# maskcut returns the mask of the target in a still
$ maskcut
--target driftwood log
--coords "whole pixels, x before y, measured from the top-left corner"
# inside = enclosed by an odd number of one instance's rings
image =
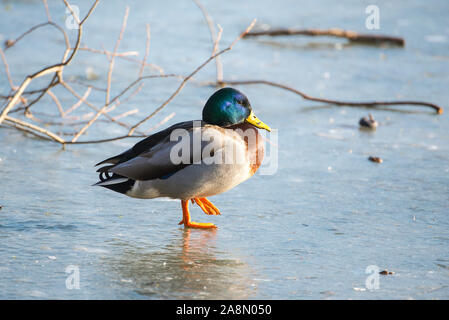
[[[263,31],[253,31],[246,34],[245,38],[261,36],[290,36],[294,35],[313,36],[328,36],[348,39],[352,42],[364,43],[366,44],[379,45],[388,44],[403,47],[405,44],[405,39],[398,37],[384,35],[368,34],[364,34],[356,32],[337,28],[325,29],[288,29],[275,29]]]

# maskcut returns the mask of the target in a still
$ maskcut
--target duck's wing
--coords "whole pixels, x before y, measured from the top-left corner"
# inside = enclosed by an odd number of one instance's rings
[[[210,150],[219,150],[223,144],[220,140],[220,134],[215,133],[224,129],[201,122],[201,126],[195,125],[193,121],[189,121],[174,125],[143,140],[138,143],[132,148],[117,156],[106,159],[98,164],[112,163],[110,165],[106,165],[97,170],[100,174],[100,180],[99,185],[107,183],[113,183],[113,180],[126,178],[136,180],[165,179],[182,169],[194,163],[194,161],[203,159],[203,148],[209,144]],[[190,153],[181,157],[183,161],[177,158],[178,161],[174,161],[172,151],[176,144],[180,144],[180,140],[171,141],[171,134],[178,129],[182,129],[175,136],[179,138],[184,132],[184,138],[188,138],[186,149],[181,149],[181,145],[177,147],[175,157],[180,156],[179,151],[183,152],[187,150]],[[195,130],[202,130],[203,134],[210,130],[215,132],[213,141],[201,141],[201,148],[195,149],[192,145]]]
[[[96,164],[95,167],[103,164],[108,163],[115,165],[125,162],[143,153],[148,151],[155,146],[171,135],[172,132],[177,129],[183,129],[188,130],[193,127],[193,121],[184,121],[176,124],[170,127],[156,133],[142,140],[137,143],[131,148],[120,154],[106,159]],[[204,122],[197,120],[203,127]],[[101,168],[96,171],[100,172]]]

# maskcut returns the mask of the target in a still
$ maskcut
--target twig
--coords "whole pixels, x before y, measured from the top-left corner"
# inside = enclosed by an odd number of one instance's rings
[[[145,66],[146,67],[152,68],[157,71],[158,71],[160,75],[163,75],[164,73],[164,69],[157,65],[152,63],[147,63],[146,61]],[[142,64],[142,62],[140,60],[133,58],[125,56],[119,58],[129,61],[135,63]]]
[[[119,36],[117,40],[113,51],[113,55],[111,57],[108,71],[107,80],[107,89],[106,94],[105,105],[109,105],[110,91],[112,78],[112,74],[114,66],[115,60],[115,54],[116,54],[121,41],[123,37],[124,32],[126,28],[127,20],[129,13],[129,6],[127,6],[125,10],[122,26]]]
[[[136,56],[140,53],[136,51],[129,51],[118,53],[116,51],[116,53],[103,49],[104,50],[95,49],[84,46],[85,47],[81,47],[77,50],[86,51],[88,51],[94,53],[103,54],[109,56],[121,57]]]
[[[26,133],[32,134],[32,135],[41,139],[42,139],[53,142],[53,140],[45,136],[39,134],[34,131],[29,129],[25,127],[23,127],[15,123],[11,122],[12,123],[8,123],[8,127],[9,126],[13,127],[20,131],[22,131]],[[6,120],[5,122],[7,122]]]
[[[3,62],[5,68],[5,72],[11,88],[12,89],[14,90],[15,86],[14,86],[12,78],[9,70],[9,66],[7,62],[6,58],[2,49],[0,47],[0,56]]]
[[[124,99],[120,102],[123,103],[124,103],[131,99],[134,96],[140,92],[144,85],[142,82],[137,88]],[[116,106],[119,104],[118,99],[114,99],[114,101],[117,101]]]
[[[5,50],[6,50],[10,48],[16,44],[23,38],[27,35],[40,28],[49,25],[54,27],[59,30],[62,34],[64,38],[65,44],[67,50],[70,46],[69,41],[67,34],[62,27],[55,23],[50,21],[47,21],[47,22],[36,25],[32,27],[28,30],[21,34],[20,36],[15,39],[10,39],[5,42]]]
[[[248,80],[244,81],[223,81],[217,84],[222,85],[244,85],[261,84],[280,88],[294,93],[300,96],[306,100],[321,102],[335,105],[340,106],[361,107],[359,106],[372,107],[392,105],[415,105],[424,106],[432,108],[439,114],[443,114],[443,108],[439,106],[432,103],[425,102],[419,101],[376,101],[354,102],[326,99],[321,98],[313,97],[291,87],[281,84],[270,81],[264,80]]]
[[[114,118],[112,119],[117,120],[124,117],[137,113],[139,111],[136,107],[135,109],[127,111],[119,115],[114,117]]]
[[[145,54],[141,64],[141,67],[139,71],[139,77],[142,77],[144,70],[147,58],[148,58],[150,46],[150,35],[151,37],[150,30],[150,25],[148,24],[146,24],[146,43]]]
[[[111,138],[95,140],[80,141],[70,142],[72,141],[67,141],[66,144],[91,144],[102,143],[120,140],[130,138],[144,138],[148,136],[144,135],[127,135],[129,134],[121,136]]]
[[[175,116],[176,114],[177,113],[173,112],[170,114],[154,126],[151,128],[145,131],[144,134],[146,134],[152,131],[153,131],[159,127],[164,124]]]
[[[30,107],[36,103],[53,87],[58,83],[57,75],[55,74],[50,82],[39,95],[38,97],[33,100],[28,104],[25,107],[25,113],[29,112]]]
[[[219,42],[220,42],[223,30],[223,28],[218,24],[219,31],[215,40],[213,49],[212,54],[214,55],[217,51],[218,53],[219,46]],[[219,82],[223,80],[223,69],[221,59],[216,60],[216,67],[217,73],[216,77],[218,82]],[[216,57],[219,58],[221,57]]]
[[[52,99],[55,103],[59,111],[61,116],[64,116],[64,111],[60,102],[58,98],[56,97],[51,90],[48,90],[47,93]]]
[[[206,21],[206,23],[210,32],[211,39],[212,43],[212,54],[210,55],[214,55],[217,51],[218,53],[218,45],[221,37],[222,29],[220,25],[218,25],[220,31],[219,32],[217,36],[216,33],[214,26],[214,23],[212,18],[208,13],[204,6],[198,1],[200,0],[193,0],[197,6],[198,6],[202,13]],[[216,74],[217,82],[221,81],[223,78],[223,72],[222,68],[221,57],[217,56],[215,60],[216,66]]]
[[[81,99],[80,99],[73,105],[68,109],[65,111],[63,111],[62,116],[64,117],[68,114],[75,110],[84,102],[85,102],[89,95],[91,91],[92,87],[89,86],[85,92]]]
[[[43,2],[47,18],[49,22],[52,22],[51,16],[49,10],[47,2],[47,0],[43,0]]]
[[[62,144],[66,143],[65,142],[64,140],[55,134],[48,130],[44,129],[40,127],[23,121],[9,116],[5,116],[5,120],[19,125],[25,127],[29,128],[33,130],[41,133],[46,135],[52,139],[53,140]]]
[[[264,31],[254,31],[249,33],[245,35],[245,38],[251,37],[264,36],[288,36],[293,35],[316,36],[331,36],[335,37],[344,38],[354,42],[367,43],[379,45],[380,44],[386,43],[403,47],[405,45],[405,41],[403,38],[391,36],[382,35],[362,34],[352,31],[335,28],[330,29],[276,29]]]
[[[89,86],[92,90],[103,91],[101,92],[106,92],[106,90],[105,88],[101,88],[93,85],[89,83],[86,83],[82,81],[74,79],[66,79],[65,82],[74,83],[84,87],[89,88]],[[24,95],[26,93],[25,91]]]

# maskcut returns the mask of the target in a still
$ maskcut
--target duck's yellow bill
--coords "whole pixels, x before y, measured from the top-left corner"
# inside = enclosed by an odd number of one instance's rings
[[[251,111],[250,115],[246,118],[246,122],[247,122],[253,125],[258,128],[267,130],[267,131],[271,132],[271,128],[267,125],[257,118],[253,111]]]

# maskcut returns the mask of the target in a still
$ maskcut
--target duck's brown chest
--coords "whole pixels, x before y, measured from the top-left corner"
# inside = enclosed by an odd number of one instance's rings
[[[261,164],[263,160],[265,151],[264,148],[264,141],[257,128],[247,123],[243,123],[232,127],[236,133],[238,133],[245,142],[246,147],[247,151],[247,158],[249,162],[251,176],[257,171]]]

